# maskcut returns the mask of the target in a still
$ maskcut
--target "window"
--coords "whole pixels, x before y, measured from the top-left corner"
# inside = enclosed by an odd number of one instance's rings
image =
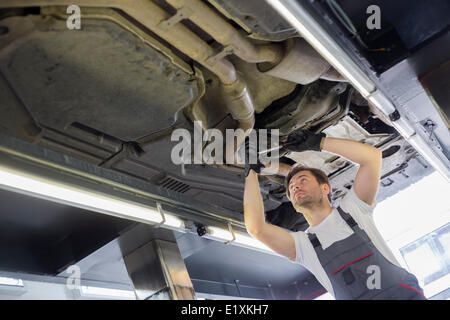
[[[400,251],[410,271],[415,274],[419,281],[425,285],[441,278],[450,273],[450,223],[428,234],[400,249]]]

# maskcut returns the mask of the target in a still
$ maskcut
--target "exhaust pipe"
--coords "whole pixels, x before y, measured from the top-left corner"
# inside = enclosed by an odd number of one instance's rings
[[[209,34],[218,42],[225,46],[231,46],[234,54],[246,62],[253,63],[267,62],[275,65],[283,58],[283,50],[282,46],[277,44],[259,45],[254,45],[238,32],[232,25],[227,22],[219,15],[205,4],[199,0],[165,0],[171,5],[178,10],[184,8],[188,8],[191,13],[188,18],[190,20]]]
[[[271,66],[264,63],[258,64],[258,70],[263,73],[279,78],[304,85],[312,83],[320,78],[332,81],[346,81],[323,57],[319,55],[315,49],[303,38],[295,38],[288,42],[287,52],[282,61],[275,66]]]
[[[305,85],[313,82],[320,78],[331,81],[347,81],[321,56],[303,39],[296,39],[288,45],[287,55],[284,46],[277,44],[254,45],[237,31],[232,25],[227,22],[219,15],[205,4],[199,0],[165,0],[177,10],[188,9],[190,13],[187,18],[205,31],[225,47],[231,47],[230,52],[234,54],[243,60],[250,63],[258,63],[258,68],[261,72],[296,83]]]

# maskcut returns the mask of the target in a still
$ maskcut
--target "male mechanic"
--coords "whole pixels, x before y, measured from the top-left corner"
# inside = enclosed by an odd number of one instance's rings
[[[289,232],[282,228],[265,222],[263,204],[258,181],[258,175],[264,167],[262,163],[250,164],[246,160],[244,203],[244,217],[247,230],[251,236],[262,242],[276,252],[302,265],[315,275],[319,282],[337,299],[377,299],[426,300],[415,276],[401,267],[376,228],[372,217],[380,178],[382,154],[379,149],[356,141],[327,137],[322,133],[317,134],[303,130],[289,136],[284,148],[290,151],[300,152],[308,150],[325,151],[341,156],[360,165],[351,190],[342,198],[337,209],[331,206],[329,196],[331,187],[327,175],[319,169],[295,165],[286,176],[286,189],[287,195],[296,211],[304,216],[310,227],[304,232]],[[245,149],[247,156],[256,151],[257,145],[246,139]]]

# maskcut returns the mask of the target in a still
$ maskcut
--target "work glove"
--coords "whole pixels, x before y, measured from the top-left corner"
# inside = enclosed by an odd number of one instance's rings
[[[323,133],[314,134],[314,132],[307,130],[301,130],[295,132],[288,136],[288,139],[284,142],[280,143],[284,148],[284,149],[295,152],[300,152],[309,150],[316,151],[321,151],[321,145],[322,139],[327,136]]]
[[[247,177],[250,171],[251,170],[252,170],[259,174],[261,171],[261,169],[265,167],[259,160],[258,150],[257,146],[258,146],[256,139],[249,139],[249,137],[247,137],[242,145],[240,149],[243,148],[243,150],[240,150],[240,155],[244,155],[245,153],[245,159],[243,159],[245,162],[245,177]]]

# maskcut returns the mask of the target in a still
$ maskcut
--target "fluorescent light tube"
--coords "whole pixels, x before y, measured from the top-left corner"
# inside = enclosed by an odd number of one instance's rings
[[[235,231],[235,235],[236,239],[232,242],[237,244],[241,244],[248,247],[259,249],[270,252],[270,253],[275,254],[277,254],[275,252],[260,241],[249,236]]]
[[[81,286],[81,292],[82,296],[99,296],[108,297],[106,296],[112,297],[127,298],[131,298],[136,299],[136,296],[134,291],[124,290],[105,288],[99,287],[85,286]]]
[[[225,241],[225,242],[233,240],[233,236],[231,232],[228,230],[223,229],[218,227],[209,226],[205,228],[208,230],[209,237],[214,238],[220,241]]]
[[[46,199],[64,203],[90,210],[97,211],[121,218],[130,219],[145,223],[157,224],[162,222],[162,216],[156,209],[120,199],[116,199],[112,196],[94,192],[52,181],[36,176],[0,166],[0,186],[7,190],[30,194]],[[165,220],[163,225],[178,229],[184,229],[184,221],[173,215],[164,212],[164,216]]]
[[[159,212],[152,208],[115,198],[108,195],[97,193],[72,186],[49,180],[23,172],[19,172],[6,167],[0,166],[0,187],[11,191],[15,191],[62,203],[89,210],[97,211],[121,218],[130,219],[144,223],[158,223],[162,222],[162,217]],[[169,217],[168,223],[174,222]]]
[[[11,278],[5,277],[0,277],[0,285],[14,286],[17,287],[24,287],[23,281],[20,279]]]
[[[273,254],[277,254],[273,250],[268,247],[258,240],[253,238],[252,237],[239,232],[234,232],[235,238],[233,241],[233,236],[231,232],[222,228],[208,226],[207,230],[209,234],[209,237],[232,244],[244,246],[253,249],[257,249],[266,251]]]
[[[159,224],[163,222],[162,215],[155,209],[119,199],[116,199],[108,195],[97,193],[61,183],[49,180],[23,172],[16,171],[4,166],[0,166],[0,188],[32,195],[49,200],[71,205],[85,209],[102,212],[110,215],[133,220],[145,223]],[[261,249],[273,253],[273,251],[259,241],[249,236],[239,233],[235,233],[235,240],[231,231],[221,228],[211,226],[207,228],[210,237],[220,241],[235,243],[252,248]],[[163,212],[165,219],[163,225],[184,230],[184,221],[175,216]]]
[[[386,98],[386,97],[381,91],[377,90],[375,92],[370,94],[369,96],[365,97],[366,98],[373,104],[382,112],[387,116],[396,111],[395,107],[390,100]]]
[[[185,225],[183,220],[178,218],[178,217],[168,214],[164,212],[165,222],[162,224],[164,225],[178,229],[185,229]]]

